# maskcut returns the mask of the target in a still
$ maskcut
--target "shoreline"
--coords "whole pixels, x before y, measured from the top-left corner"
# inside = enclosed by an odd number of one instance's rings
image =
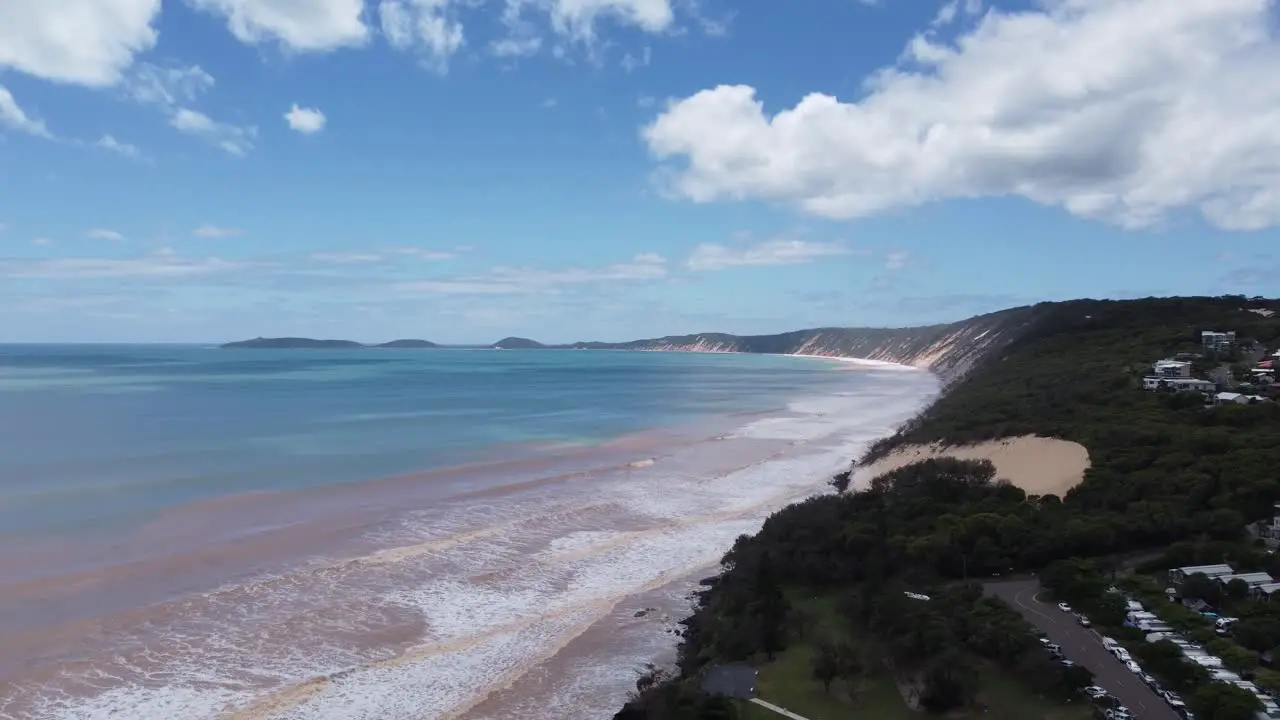
[[[602,711],[616,706],[634,683],[634,665],[644,661],[627,648],[660,647],[674,653],[675,638],[654,623],[631,618],[633,599],[647,592],[679,594],[708,573],[738,534],[755,531],[774,510],[825,490],[825,480],[864,445],[886,433],[920,403],[894,411],[891,403],[859,401],[857,380],[851,377],[836,389],[816,388],[793,397],[785,409],[731,413],[716,423],[734,427],[727,436],[687,438],[673,448],[673,432],[645,432],[645,440],[588,452],[627,462],[462,494],[448,505],[420,509],[360,544],[365,549],[338,554],[253,580],[253,595],[235,584],[154,606],[131,608],[114,618],[85,620],[47,637],[38,628],[11,638],[10,654],[32,651],[37,662],[60,656],[95,657],[96,651],[82,643],[129,633],[143,620],[172,629],[149,640],[153,657],[137,664],[179,662],[173,676],[182,677],[192,663],[224,663],[222,649],[190,653],[210,640],[207,635],[187,636],[184,622],[210,627],[277,592],[304,592],[306,602],[268,603],[258,613],[288,612],[289,637],[237,638],[257,626],[242,622],[227,628],[224,639],[235,652],[221,669],[199,671],[211,679],[235,671],[237,659],[275,653],[294,645],[316,668],[258,696],[298,699],[290,718],[324,717],[321,707],[342,708],[365,682],[434,683],[430,696],[399,701],[434,703],[451,717],[470,704],[480,708],[505,691],[496,686],[467,701],[454,698],[468,685],[443,680],[471,666],[469,683],[479,690],[485,678],[510,680],[509,698],[531,688],[551,699],[565,693]],[[430,484],[419,474],[371,481],[386,484],[370,498],[366,482],[307,495],[316,507],[361,512],[378,507],[384,489],[386,505],[416,485]],[[172,514],[163,524],[173,532],[219,523],[206,509],[236,520],[281,502],[281,494],[254,494]],[[593,657],[615,669],[600,687],[573,690],[537,681],[558,663],[586,662]],[[204,691],[170,701],[181,717],[214,717],[267,700],[235,701]],[[313,530],[306,525],[280,528],[246,539],[237,557],[264,557],[286,533],[291,549],[312,549]],[[360,657],[331,656],[336,647],[309,646],[312,623],[348,623],[354,618],[367,626],[342,631]],[[115,710],[126,720],[145,707],[157,708],[168,688],[136,688],[131,711]],[[904,398],[933,399],[933,385],[884,378]],[[175,557],[164,567],[209,568],[223,550],[202,548],[208,555]],[[78,577],[68,589],[91,587],[105,597],[103,577]],[[544,636],[559,637],[569,651],[536,649]],[[352,588],[367,594],[378,612],[351,611],[368,601],[347,596]],[[46,600],[45,586],[28,593],[38,608],[64,606]],[[460,717],[536,717],[476,710]],[[676,597],[667,615],[677,620],[689,611]],[[144,576],[116,579],[132,587],[152,582]],[[380,659],[393,648],[405,660],[384,664]],[[527,645],[529,656],[515,665],[513,652]],[[147,538],[163,548],[163,526]],[[273,662],[262,661],[260,673],[275,673]],[[383,699],[400,698],[399,691],[384,690]],[[417,716],[437,717],[433,709],[419,710]],[[347,525],[360,526],[349,514],[341,516]],[[531,562],[538,577],[526,579]],[[114,694],[101,702],[124,702]],[[617,627],[633,629],[615,638]]]

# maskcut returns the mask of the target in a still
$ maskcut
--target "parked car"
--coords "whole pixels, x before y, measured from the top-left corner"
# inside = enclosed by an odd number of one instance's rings
[[[1124,647],[1116,646],[1110,650],[1116,658],[1123,662],[1131,662],[1132,658],[1128,651]]]
[[[1158,682],[1154,677],[1142,671],[1139,675],[1139,679],[1145,684],[1154,690],[1158,688]]]
[[[1070,613],[1072,610],[1071,606],[1064,602],[1060,602],[1057,606],[1059,610]]]
[[[1108,696],[1108,692],[1103,688],[1099,686],[1088,686],[1083,689],[1084,694],[1093,699],[1097,699]]]
[[[1089,619],[1083,614],[1078,614],[1077,619],[1080,626],[1088,628],[1091,627],[1091,623]]]
[[[1127,660],[1125,663],[1126,667],[1133,673],[1137,675],[1141,675],[1142,671],[1141,667],[1131,660]]]

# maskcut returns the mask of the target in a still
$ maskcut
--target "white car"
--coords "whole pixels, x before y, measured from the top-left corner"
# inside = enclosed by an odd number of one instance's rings
[[[1061,602],[1057,604],[1058,609],[1064,612],[1071,612],[1071,608],[1070,605],[1064,602]]]
[[[1083,689],[1084,694],[1091,698],[1096,699],[1107,696],[1108,694],[1104,688],[1097,686],[1088,686]]]
[[[1142,671],[1141,667],[1131,660],[1128,660],[1124,662],[1126,666],[1133,674],[1141,675]]]
[[[1113,654],[1122,662],[1130,662],[1132,658],[1128,651],[1124,647],[1117,646],[1111,649]]]

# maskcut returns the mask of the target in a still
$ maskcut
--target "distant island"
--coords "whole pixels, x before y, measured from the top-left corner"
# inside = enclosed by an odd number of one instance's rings
[[[493,344],[491,347],[505,349],[546,349],[548,346],[531,339],[518,337],[507,337]]]
[[[378,348],[409,349],[414,349],[437,348],[439,345],[430,341],[418,339],[399,339],[393,341],[372,346]]]
[[[231,349],[348,349],[365,347],[362,343],[345,340],[319,339],[292,337],[270,338],[259,337],[253,339],[228,343],[221,345],[222,348]]]
[[[406,349],[423,349],[440,347],[435,343],[420,339],[401,339],[379,344],[369,345],[350,340],[319,339],[295,337],[267,338],[260,337],[252,339],[227,343],[219,347],[227,349],[348,349],[371,348]]]

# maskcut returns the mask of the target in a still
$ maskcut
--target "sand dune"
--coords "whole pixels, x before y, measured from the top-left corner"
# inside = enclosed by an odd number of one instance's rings
[[[969,445],[947,446],[937,443],[926,445],[908,445],[869,465],[858,469],[855,475],[855,486],[867,484],[874,477],[917,461],[941,457],[954,457],[960,459],[989,459],[995,464],[997,477],[1007,479],[1030,494],[1053,494],[1061,496],[1081,481],[1084,473],[1090,466],[1088,451],[1080,444],[1058,439],[1033,436],[1019,436]]]

